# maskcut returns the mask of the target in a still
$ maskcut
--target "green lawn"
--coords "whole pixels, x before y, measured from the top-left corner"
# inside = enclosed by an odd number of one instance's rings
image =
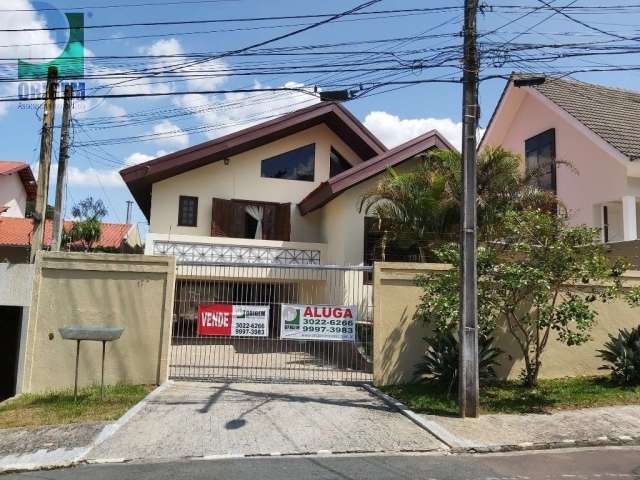
[[[484,413],[546,413],[557,410],[626,404],[640,404],[640,386],[632,387],[621,387],[613,384],[605,377],[579,377],[565,379],[541,380],[537,389],[527,389],[514,382],[508,382],[482,387],[481,392],[481,408]],[[455,388],[451,395],[444,391],[427,384],[384,386],[382,390],[402,402],[414,411],[439,415],[457,415],[456,394]]]
[[[43,394],[27,394],[0,404],[0,428],[66,424],[83,422],[106,421],[117,419],[150,392],[154,387],[145,385],[117,385],[113,386],[105,386],[104,401],[100,400],[100,386],[90,387],[79,391],[77,402],[73,397],[73,390],[67,390]]]

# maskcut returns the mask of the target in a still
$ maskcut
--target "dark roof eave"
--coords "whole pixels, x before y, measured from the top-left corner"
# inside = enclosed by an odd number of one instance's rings
[[[304,215],[320,208],[328,203],[343,192],[385,171],[389,168],[412,158],[429,149],[436,148],[458,151],[438,132],[433,130],[383,153],[377,157],[350,169],[332,178],[322,184],[305,197],[298,205],[299,211]]]
[[[354,116],[339,103],[325,103],[312,106],[210,141],[137,165],[120,170],[120,174],[148,220],[150,213],[151,184],[173,176],[220,160],[269,143],[319,124],[324,123],[330,128],[362,158],[367,160],[386,151],[386,147]]]

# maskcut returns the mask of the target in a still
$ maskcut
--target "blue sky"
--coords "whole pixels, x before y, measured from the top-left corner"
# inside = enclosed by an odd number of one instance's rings
[[[120,168],[214,138],[266,117],[312,103],[312,97],[303,93],[256,94],[246,93],[230,95],[177,96],[75,101],[74,146],[70,160],[67,213],[74,202],[90,195],[103,199],[109,210],[108,221],[123,222],[129,193],[117,174]],[[259,22],[86,29],[87,74],[108,75],[147,66],[161,68],[176,59],[167,55],[235,50],[294,30],[317,19]],[[269,45],[275,47],[334,44],[426,35],[421,40],[360,44],[349,47],[328,47],[324,50],[360,50],[358,61],[374,58],[381,51],[404,53],[405,58],[420,58],[407,50],[431,49],[460,44],[460,38],[452,35],[461,29],[462,9],[397,16],[375,15],[331,23]],[[303,0],[227,0],[175,5],[159,5],[170,0],[94,0],[90,2],[49,0],[49,4],[63,12],[84,5],[85,25],[336,13],[354,7],[359,1],[333,0],[314,2]],[[386,87],[373,94],[347,103],[348,108],[391,147],[434,127],[440,129],[454,144],[459,144],[461,85],[452,83],[427,83],[385,92]],[[203,78],[191,78],[174,83],[156,79],[133,80],[118,88],[105,89],[112,79],[85,79],[87,91],[108,93],[279,87],[286,85],[312,89],[318,79],[326,84],[363,73],[332,73],[330,63],[323,74],[298,73],[292,70],[283,75],[251,71],[255,57],[231,58],[208,62]],[[605,41],[613,38],[583,26],[547,9],[531,13],[497,8],[480,17],[479,27],[485,41],[546,43]],[[39,152],[39,113],[36,103],[0,103],[1,159],[27,161],[35,169]],[[16,57],[54,57],[66,38],[54,39],[50,31],[29,32],[0,32],[2,78],[16,79]],[[505,65],[486,64],[482,74],[507,73],[511,70],[563,71],[617,65],[638,65],[638,54],[633,55],[562,59],[539,64],[530,59]],[[39,10],[30,0],[3,0],[0,29],[27,27],[58,26],[55,14]],[[573,10],[571,15],[605,32],[622,32],[637,35],[639,9],[605,12]],[[572,78],[638,90],[637,71],[573,74]],[[501,78],[481,83],[481,127],[485,127],[505,83]],[[462,5],[463,1],[383,0],[367,10],[404,9]],[[460,71],[453,66],[442,68],[418,68],[404,71],[402,80],[420,80],[437,77],[456,78]],[[606,0],[554,0],[553,6],[606,6]],[[0,85],[1,97],[18,95],[18,82],[5,82]],[[156,60],[105,59],[101,56],[166,55]],[[517,3],[539,7],[540,1],[512,2],[502,0],[484,3],[500,7]],[[327,63],[307,54],[295,57],[295,62]],[[157,3],[153,6],[104,8],[112,4]],[[145,218],[136,206],[133,219],[144,229]],[[113,128],[114,119],[127,119],[127,127]],[[252,75],[236,76],[228,74],[240,67]],[[279,57],[265,57],[259,61],[284,62]],[[338,57],[348,64],[355,57]],[[287,65],[293,65],[294,57],[287,57]],[[634,5],[621,0],[615,4]],[[374,50],[370,57],[363,50]],[[148,38],[119,38],[153,36]]]

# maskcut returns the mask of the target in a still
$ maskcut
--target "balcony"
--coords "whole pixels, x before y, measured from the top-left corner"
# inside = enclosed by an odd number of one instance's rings
[[[211,263],[236,264],[291,265],[321,265],[326,257],[326,244],[320,243],[292,242],[269,240],[259,240],[239,238],[158,234],[148,233],[146,240],[145,255],[174,255],[179,263]]]

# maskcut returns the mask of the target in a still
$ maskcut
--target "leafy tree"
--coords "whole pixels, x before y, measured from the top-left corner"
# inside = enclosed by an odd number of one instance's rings
[[[597,313],[594,307],[599,302],[606,302],[625,294],[632,305],[638,304],[639,292],[624,293],[621,277],[627,266],[619,260],[612,266],[605,255],[603,246],[597,243],[599,230],[583,226],[568,226],[566,215],[540,210],[508,211],[502,215],[500,225],[502,240],[479,249],[478,285],[479,319],[480,333],[485,335],[492,332],[499,320],[504,320],[508,332],[518,346],[525,363],[522,378],[526,386],[536,386],[542,362],[542,356],[552,334],[566,346],[579,345],[590,340],[590,332],[596,321]],[[443,273],[427,275],[418,281],[425,291],[418,311],[421,317],[441,331],[453,327],[458,320],[458,270],[452,269]],[[439,251],[440,259],[457,265],[458,246],[450,246]]]
[[[73,225],[69,231],[64,233],[66,242],[80,242],[86,251],[91,250],[100,237],[101,233],[101,221],[108,212],[101,199],[96,200],[91,195],[73,206],[72,213],[74,220]]]
[[[388,233],[387,242],[397,239],[416,242],[420,249],[421,261],[433,257],[434,250],[457,235],[460,218],[459,214],[462,201],[461,156],[459,152],[437,149],[428,152],[420,159],[416,169],[407,173],[399,173],[391,168],[384,179],[373,189],[364,195],[360,203],[360,210],[376,217]],[[477,158],[477,199],[478,221],[481,238],[491,238],[497,236],[502,214],[508,210],[539,207],[548,209],[556,207],[556,201],[553,195],[539,190],[530,186],[530,179],[538,174],[536,170],[523,177],[519,169],[520,157],[500,147],[487,147]]]

